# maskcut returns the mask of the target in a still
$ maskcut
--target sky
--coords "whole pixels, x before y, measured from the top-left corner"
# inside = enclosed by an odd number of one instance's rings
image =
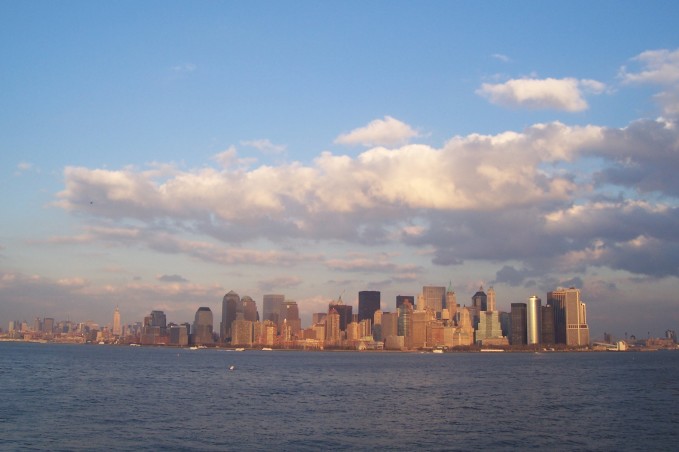
[[[593,339],[613,335],[663,336],[666,329],[679,330],[679,35],[679,3],[672,1],[485,1],[200,2],[178,1],[55,2],[3,0],[0,7],[0,325],[40,317],[111,324],[116,305],[125,324],[140,321],[153,309],[165,310],[169,322],[191,322],[198,307],[209,306],[218,325],[223,295],[230,290],[255,298],[261,313],[262,294],[279,293],[298,303],[304,326],[338,296],[356,308],[360,290],[380,290],[383,311],[394,311],[396,295],[417,295],[425,285],[452,286],[461,305],[468,305],[479,286],[495,288],[499,309],[508,311],[512,303],[562,287],[580,287]]]

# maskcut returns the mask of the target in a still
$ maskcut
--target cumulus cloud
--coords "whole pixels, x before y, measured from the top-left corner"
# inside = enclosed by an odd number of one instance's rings
[[[601,94],[607,87],[603,83],[593,80],[580,80],[573,78],[565,78],[561,79],[549,78],[544,79],[527,78],[523,79],[513,79],[503,83],[485,83],[475,92],[480,96],[484,97],[494,104],[512,108],[547,109],[575,112],[586,110],[588,105],[583,95],[584,92],[595,94]]]
[[[619,72],[619,76],[624,84],[650,84],[662,86],[664,89],[655,96],[655,100],[662,106],[664,114],[673,117],[679,116],[679,49],[673,50],[662,49],[658,50],[652,50],[643,52],[632,59],[632,63],[639,66],[637,70],[630,70],[627,66],[623,66]]]
[[[347,133],[342,134],[335,139],[335,143],[339,144],[350,145],[379,146],[390,146],[399,145],[408,142],[410,139],[418,136],[418,132],[409,125],[390,116],[385,116],[384,119],[378,119],[371,121],[368,125],[353,130]]]
[[[674,170],[679,167],[679,128],[669,119],[636,121],[621,129],[596,126],[570,126],[556,122],[490,135],[473,134],[453,137],[440,148],[413,143],[394,148],[374,147],[354,157],[323,152],[310,164],[293,163],[246,168],[230,165],[185,170],[93,169],[78,167],[65,168],[65,189],[58,194],[57,206],[99,221],[74,237],[52,238],[52,242],[88,243],[94,240],[131,246],[140,243],[157,252],[179,254],[222,265],[266,265],[291,266],[313,260],[334,271],[388,273],[407,279],[416,277],[422,268],[379,254],[331,258],[294,251],[298,246],[339,241],[371,246],[397,244],[417,250],[431,250],[431,260],[438,265],[457,265],[469,260],[512,261],[518,264],[498,269],[497,280],[512,284],[526,283],[551,271],[579,272],[593,265],[641,274],[668,275],[674,271],[674,244],[678,242],[679,219],[672,204],[679,195]],[[657,255],[665,267],[623,265],[625,255],[643,261]],[[596,159],[598,169],[583,173],[586,159]],[[624,191],[626,199],[613,199],[607,195],[612,190]],[[648,193],[663,196],[664,202],[643,200]],[[663,255],[655,242],[669,245]],[[228,151],[229,159],[239,159],[234,149]],[[187,234],[200,237],[197,241],[179,237]],[[643,236],[647,240],[636,247],[631,246]]]

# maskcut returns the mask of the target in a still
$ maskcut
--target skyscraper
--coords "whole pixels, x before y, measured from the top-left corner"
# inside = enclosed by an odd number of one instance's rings
[[[423,286],[422,293],[424,300],[424,309],[432,311],[438,314],[442,311],[446,301],[446,288],[442,286]]]
[[[238,308],[241,307],[240,296],[232,290],[227,293],[223,298],[222,307],[222,319],[220,325],[220,338],[222,342],[226,342],[231,339],[231,325],[234,320],[236,320]]]
[[[584,346],[589,345],[589,330],[586,319],[586,305],[580,299],[580,290],[573,287],[566,289],[560,288],[547,294],[547,305],[554,306],[555,334],[556,343],[564,343],[569,346]]]
[[[329,304],[329,310],[334,308],[339,315],[340,321],[340,331],[346,331],[347,324],[352,321],[352,310],[353,310],[351,305],[345,305],[342,300],[341,295],[337,301],[331,301]]]
[[[527,344],[540,344],[542,337],[541,329],[542,323],[541,316],[542,312],[541,307],[541,299],[534,295],[528,298],[526,317],[526,324]]]
[[[446,301],[445,305],[448,310],[448,314],[449,314],[448,318],[452,324],[456,324],[457,314],[457,303],[455,291],[453,290],[452,283],[450,283],[446,291]]]
[[[488,291],[487,294],[487,302],[486,311],[497,311],[496,302],[496,294],[493,287],[491,286]]]
[[[285,299],[285,296],[281,294],[264,294],[263,297],[263,320],[269,320],[273,322],[278,326],[279,320],[279,315],[281,306]]]
[[[243,307],[243,319],[249,321],[254,322],[259,321],[259,314],[257,309],[256,302],[252,298],[248,296],[244,296],[241,300]]]
[[[116,306],[113,316],[113,321],[112,334],[115,336],[122,336],[121,321],[120,314],[118,306]]]
[[[279,329],[282,333],[283,329],[283,324],[285,323],[289,325],[291,334],[294,335],[301,331],[301,320],[299,316],[299,311],[298,306],[296,302],[291,300],[285,300],[281,306],[281,309],[279,315],[279,320],[280,322]]]
[[[396,309],[398,310],[405,301],[407,301],[413,306],[415,305],[415,301],[414,296],[410,296],[398,295],[396,297]]]
[[[359,322],[366,319],[372,322],[376,311],[380,310],[380,291],[360,291],[358,295],[358,318]]]
[[[523,345],[527,344],[527,307],[526,303],[511,303],[511,326],[510,343],[513,345]]]
[[[199,307],[196,312],[193,327],[193,333],[192,335],[193,343],[197,345],[210,345],[214,343],[212,334],[213,332],[213,315],[209,307]]]
[[[410,348],[412,334],[413,322],[413,307],[410,302],[406,301],[401,305],[398,311],[398,321],[397,330],[398,336],[403,336],[405,339],[405,344],[407,348]],[[384,321],[384,315],[383,317],[383,323]]]

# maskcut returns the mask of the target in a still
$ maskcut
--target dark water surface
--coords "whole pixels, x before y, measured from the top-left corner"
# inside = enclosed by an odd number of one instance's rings
[[[510,449],[603,450],[679,450],[679,352],[629,353],[471,353],[447,354],[196,350],[160,348],[14,343],[0,343],[0,450],[338,450],[506,450]]]

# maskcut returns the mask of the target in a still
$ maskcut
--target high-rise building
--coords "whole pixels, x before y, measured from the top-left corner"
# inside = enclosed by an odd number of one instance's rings
[[[375,312],[380,310],[380,291],[360,291],[358,295],[358,321],[367,320],[373,321]]]
[[[183,325],[172,325],[169,329],[169,344],[179,346],[185,346],[189,344],[188,338],[189,336],[185,326]]]
[[[383,340],[385,340],[390,336],[398,336],[398,320],[399,318],[397,313],[383,312],[381,320],[381,335]]]
[[[491,286],[488,291],[487,294],[487,302],[486,311],[497,311],[496,302],[496,294],[493,287]]]
[[[455,291],[453,290],[452,283],[450,283],[446,291],[446,303],[445,305],[448,310],[448,318],[451,323],[454,324],[456,323],[458,306],[457,303]]]
[[[340,316],[335,308],[331,307],[326,318],[325,336],[325,340],[328,345],[339,345],[341,338],[340,320]]]
[[[231,344],[233,346],[252,346],[253,342],[254,322],[249,320],[244,320],[238,319],[233,321],[231,329],[232,333]]]
[[[281,294],[267,294],[263,296],[263,320],[269,320],[273,322],[278,326],[279,320],[279,315],[281,308],[282,303],[285,301],[285,296]]]
[[[403,336],[405,339],[405,346],[410,349],[410,341],[412,336],[413,320],[413,306],[406,300],[399,309],[398,314],[398,323],[397,332],[398,336]],[[384,321],[384,315],[383,317],[383,323]]]
[[[569,346],[584,346],[589,345],[589,330],[586,319],[586,305],[580,299],[580,290],[572,287],[568,289],[560,288],[547,294],[547,304],[554,307],[555,331],[555,335],[556,343],[564,343]]]
[[[195,315],[192,335],[193,343],[197,345],[210,345],[214,343],[213,336],[213,315],[211,309],[208,307],[199,307]]]
[[[259,321],[259,314],[257,309],[256,302],[252,298],[248,296],[244,296],[241,300],[243,307],[243,319],[249,321],[254,322]]]
[[[415,306],[415,300],[414,296],[404,295],[397,295],[396,298],[396,309],[398,310],[405,301],[407,301],[412,305],[410,306]]]
[[[42,326],[42,332],[48,335],[52,335],[54,331],[54,318],[44,318],[43,321]]]
[[[120,307],[116,306],[113,316],[113,323],[112,334],[115,336],[121,336],[122,334],[121,320],[119,308]]]
[[[548,305],[546,306],[542,306],[541,311],[542,311],[541,320],[541,334],[542,332],[541,343],[544,344],[555,344],[555,335],[554,312],[554,306]]]
[[[442,286],[423,286],[422,293],[424,301],[424,309],[432,311],[437,314],[441,312],[445,305],[446,301],[446,288]]]
[[[477,292],[472,296],[472,308],[476,308],[476,312],[487,311],[488,303],[488,298],[484,290],[482,285]]]
[[[299,311],[298,306],[296,302],[291,300],[285,300],[281,306],[281,309],[279,315],[279,322],[280,320],[279,330],[282,331],[283,325],[285,323],[289,326],[291,335],[295,335],[301,331],[301,320],[299,316]]]
[[[527,307],[526,303],[511,303],[511,326],[510,343],[513,345],[527,345]]]
[[[352,320],[352,306],[344,304],[340,295],[337,301],[331,301],[329,304],[329,310],[334,308],[339,315],[340,321],[340,330],[345,332],[347,326]]]
[[[541,299],[534,295],[529,297],[527,305],[526,324],[527,344],[540,344],[542,337],[541,329],[542,323],[541,314],[542,316],[541,303]]]
[[[227,293],[223,298],[222,305],[222,317],[220,325],[220,340],[225,343],[231,339],[231,326],[233,321],[236,320],[239,306],[242,310],[242,306],[240,296],[232,290]]]
[[[480,314],[480,320],[476,331],[475,340],[478,343],[482,343],[490,339],[500,339],[503,337],[499,313],[498,311],[482,311]]]

